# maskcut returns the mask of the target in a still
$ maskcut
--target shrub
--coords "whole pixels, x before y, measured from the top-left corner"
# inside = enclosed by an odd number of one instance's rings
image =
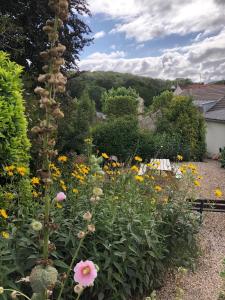
[[[204,156],[206,151],[205,136],[205,122],[202,114],[193,103],[191,97],[179,96],[172,96],[172,93],[164,92],[161,96],[154,98],[153,108],[161,110],[157,122],[156,127],[157,125],[156,132],[159,133],[165,133],[169,136],[176,135],[180,137],[180,143],[183,148],[187,151],[186,155],[186,159],[197,160],[202,160]],[[162,105],[162,109],[160,109],[160,104]]]
[[[225,168],[225,148],[223,148],[221,152],[221,158],[220,156],[221,166],[223,168]]]
[[[138,127],[138,122],[136,118],[127,116],[128,117],[122,117],[114,119],[110,119],[108,122],[99,124],[93,129],[93,135],[94,143],[99,151],[109,153],[109,154],[118,156],[119,159],[124,160],[128,159],[135,153],[138,146],[138,140],[139,136]]]
[[[149,161],[150,161],[151,158],[155,157],[156,152],[155,151],[156,147],[155,146],[155,142],[154,133],[147,131],[140,131],[139,134],[138,141],[138,145],[137,154],[141,156],[144,160]]]
[[[128,89],[121,87],[117,89],[112,89],[107,92],[103,93],[102,101],[103,103],[103,109],[106,114],[110,116],[119,117],[126,115],[137,115],[137,110],[138,102],[137,100],[138,96],[134,89],[128,88],[130,89]]]
[[[5,52],[0,52],[0,122],[0,163],[9,164],[13,163],[17,164],[27,164],[29,159],[29,153],[30,145],[29,141],[27,137],[27,123],[24,110],[24,105],[22,97],[22,86],[21,82],[20,77],[22,70],[20,66],[15,63],[10,61],[8,56]]]
[[[90,128],[93,123],[95,119],[95,104],[89,97],[89,96],[86,90],[79,100],[71,100],[67,107],[65,112],[67,117],[61,123],[59,127],[59,131],[58,148],[63,152],[76,151],[80,154],[84,149],[84,139],[90,135]]]

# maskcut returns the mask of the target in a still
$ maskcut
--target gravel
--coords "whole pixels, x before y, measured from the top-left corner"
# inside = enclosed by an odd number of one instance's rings
[[[199,245],[202,253],[198,260],[195,272],[189,271],[187,275],[185,275],[180,286],[184,291],[183,300],[217,300],[220,291],[223,283],[218,273],[224,269],[222,263],[225,257],[225,213],[208,213],[203,213],[203,223],[199,233],[198,234]],[[211,160],[208,160],[204,162],[193,163],[198,167],[199,174],[204,177],[201,180],[201,187],[198,188],[198,193],[201,198],[215,199],[214,190],[219,187],[223,193],[223,199],[225,199],[225,170],[221,168],[219,162]],[[175,281],[175,274],[171,272],[167,274],[164,287],[157,293],[157,300],[175,300],[175,290],[176,286]]]

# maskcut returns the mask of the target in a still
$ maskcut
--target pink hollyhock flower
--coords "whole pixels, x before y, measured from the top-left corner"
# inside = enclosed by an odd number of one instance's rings
[[[92,261],[87,260],[85,261],[81,261],[78,263],[76,265],[74,269],[75,274],[74,275],[74,280],[84,287],[85,287],[89,286],[93,284],[95,279],[97,276],[97,271],[96,267]]]
[[[61,201],[65,200],[66,198],[66,197],[65,193],[61,192],[59,192],[56,196],[56,200],[60,202]]]

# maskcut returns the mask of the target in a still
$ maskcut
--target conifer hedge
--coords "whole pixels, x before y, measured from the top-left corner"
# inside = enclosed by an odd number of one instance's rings
[[[30,144],[27,134],[27,123],[25,115],[24,101],[22,95],[22,83],[20,77],[22,71],[22,67],[13,62],[11,62],[7,53],[0,51],[0,164],[9,164],[24,165],[28,164]]]

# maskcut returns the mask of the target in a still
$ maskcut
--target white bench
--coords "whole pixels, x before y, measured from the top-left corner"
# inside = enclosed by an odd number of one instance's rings
[[[138,175],[142,176],[143,175],[146,173],[147,169],[148,168],[157,170],[161,172],[161,171],[172,172],[173,170],[169,159],[151,159],[150,164],[153,166],[151,167],[147,166],[146,164],[142,164],[140,165],[140,169]]]

